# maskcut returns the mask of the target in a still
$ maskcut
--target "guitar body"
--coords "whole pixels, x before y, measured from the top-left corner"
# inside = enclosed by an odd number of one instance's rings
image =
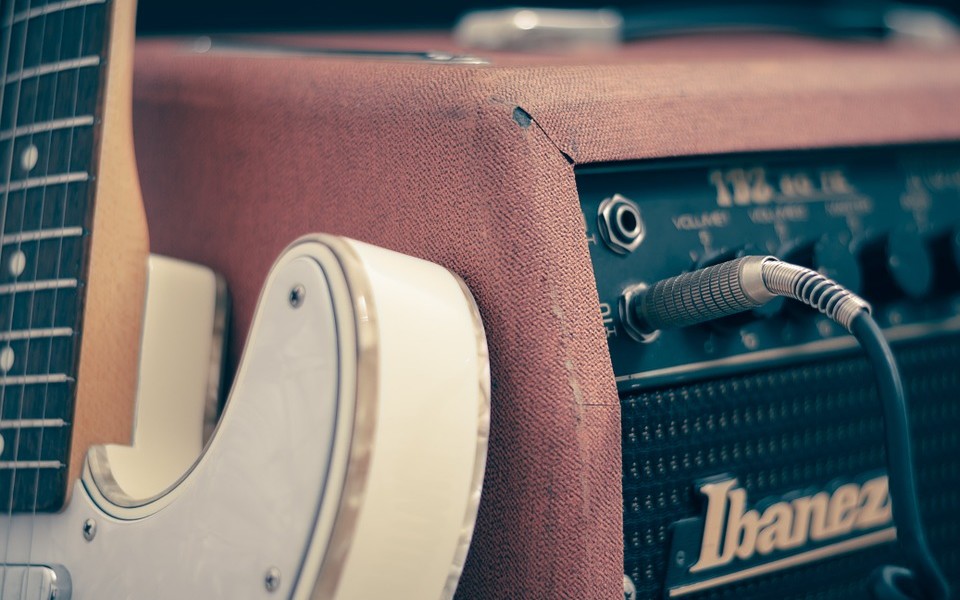
[[[131,0],[1,0],[0,5],[0,173],[2,255],[0,259],[0,600],[199,598],[299,598],[363,600],[383,595],[414,600],[452,599],[466,557],[479,502],[489,427],[489,371],[484,333],[472,297],[458,277],[437,265],[342,238],[317,236],[300,239],[283,252],[268,276],[242,360],[223,412],[218,407],[226,321],[224,283],[210,270],[149,254],[132,144],[130,85],[135,3]]]
[[[173,485],[149,497],[139,497],[114,473],[108,448],[93,446],[66,510],[56,514],[18,515],[0,521],[0,540],[7,540],[5,598],[53,598],[39,583],[56,575],[59,598],[275,598],[370,599],[389,591],[390,597],[418,599],[452,598],[466,554],[479,501],[489,421],[489,380],[484,333],[470,295],[457,277],[437,265],[342,238],[317,236],[296,241],[276,262],[265,284],[237,377],[216,431],[194,464]],[[32,571],[12,567],[30,564]]]

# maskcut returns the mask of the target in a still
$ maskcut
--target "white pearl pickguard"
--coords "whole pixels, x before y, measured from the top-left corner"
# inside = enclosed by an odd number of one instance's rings
[[[237,378],[217,430],[193,467],[167,492],[139,501],[114,502],[109,474],[94,451],[66,509],[58,514],[0,516],[0,550],[7,564],[62,565],[70,577],[70,599],[137,598],[371,598],[391,587],[404,592],[390,597],[431,600],[451,597],[472,531],[485,456],[489,403],[489,377],[482,335],[471,301],[452,276],[440,267],[339,238],[316,237],[292,245],[276,263],[264,287]],[[445,338],[439,348],[424,348],[404,340],[436,319]],[[406,379],[434,370],[443,375],[434,386]],[[85,521],[94,520],[97,532],[89,542],[82,533]],[[400,308],[419,307],[424,313],[400,318]],[[415,294],[404,286],[425,287],[404,303],[396,294]],[[394,271],[411,260],[409,275]],[[388,472],[401,463],[410,473]],[[404,422],[408,406],[417,419]],[[294,290],[299,289],[300,302],[290,302]],[[375,425],[367,431],[358,426],[365,422]],[[279,578],[266,585],[268,573]]]

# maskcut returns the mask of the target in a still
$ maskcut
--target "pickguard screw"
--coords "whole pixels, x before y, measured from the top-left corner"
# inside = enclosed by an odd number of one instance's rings
[[[684,551],[678,551],[675,556],[675,560],[677,565],[681,567],[685,565],[686,560],[686,556]]]
[[[279,569],[275,567],[271,567],[266,573],[264,581],[266,590],[272,592],[276,591],[280,587],[281,575]]]
[[[291,289],[289,296],[289,302],[292,307],[297,308],[303,304],[305,297],[306,291],[303,285],[298,285]]]
[[[84,521],[82,529],[83,535],[86,541],[92,541],[96,535],[97,531],[97,525],[95,520],[89,518]]]

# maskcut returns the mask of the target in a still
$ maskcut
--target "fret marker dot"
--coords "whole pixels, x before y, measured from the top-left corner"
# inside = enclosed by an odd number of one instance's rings
[[[4,441],[1,435],[0,438],[0,455],[2,455],[4,448]]]
[[[24,272],[26,265],[26,257],[22,250],[18,250],[13,254],[11,255],[8,266],[11,274],[16,277],[20,275]]]
[[[26,148],[25,148],[21,156],[20,164],[23,170],[27,172],[31,171],[37,164],[39,157],[39,153],[38,149],[35,145],[31,144]]]
[[[15,356],[14,352],[10,346],[5,346],[0,352],[0,370],[7,373],[14,364]]]

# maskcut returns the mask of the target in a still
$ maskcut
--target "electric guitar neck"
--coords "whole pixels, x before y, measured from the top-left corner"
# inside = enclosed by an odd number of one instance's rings
[[[0,62],[3,66],[3,86],[0,90],[0,230],[2,234],[0,278],[0,512],[58,511],[65,505],[72,481],[78,479],[87,448],[96,444],[130,442],[145,291],[148,242],[133,153],[130,100],[135,1],[130,0],[2,0]]]

